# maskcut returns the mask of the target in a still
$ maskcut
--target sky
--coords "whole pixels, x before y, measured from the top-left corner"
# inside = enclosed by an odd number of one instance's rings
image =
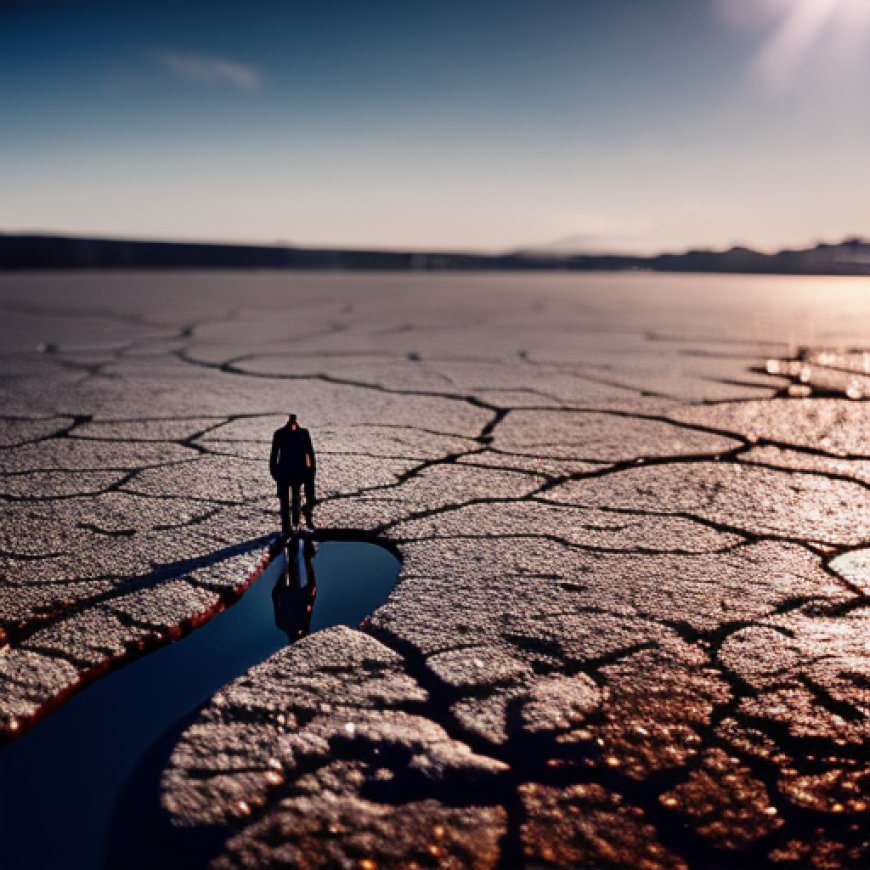
[[[207,2],[176,0],[0,0],[0,231],[434,250],[509,250],[533,247],[641,252],[744,244],[768,250],[870,233],[870,0],[358,0]]]

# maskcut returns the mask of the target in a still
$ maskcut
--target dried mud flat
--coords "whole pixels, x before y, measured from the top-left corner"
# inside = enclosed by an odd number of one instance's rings
[[[291,409],[311,428],[320,459],[320,526],[390,539],[404,557],[400,583],[390,600],[360,630],[330,629],[285,649],[219,693],[178,743],[163,777],[163,805],[180,826],[227,825],[228,837],[215,866],[676,867],[861,867],[867,864],[870,535],[870,290],[866,282],[673,276],[223,274],[5,276],[0,283],[2,318],[0,718],[10,740],[90,679],[197,624],[231,601],[263,558],[278,516],[265,461],[272,431]]]

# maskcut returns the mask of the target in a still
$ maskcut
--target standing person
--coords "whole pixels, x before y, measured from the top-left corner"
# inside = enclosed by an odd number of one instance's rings
[[[300,524],[300,491],[304,486],[305,494],[304,514],[309,529],[313,529],[313,510],[315,503],[315,492],[316,458],[309,432],[298,424],[297,415],[290,413],[286,424],[274,432],[270,457],[270,474],[276,483],[281,513],[283,535],[290,535],[290,504],[292,492],[292,529],[298,532]]]

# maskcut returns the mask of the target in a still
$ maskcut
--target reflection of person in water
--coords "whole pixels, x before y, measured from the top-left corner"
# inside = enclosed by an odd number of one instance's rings
[[[309,529],[313,529],[313,510],[315,503],[316,458],[309,432],[298,425],[297,416],[291,413],[286,424],[274,432],[270,456],[270,474],[276,483],[281,513],[282,531],[285,536],[290,534],[290,505],[292,493],[292,528],[298,532],[300,523],[300,490],[304,487],[305,495],[304,515]]]
[[[276,626],[286,634],[291,644],[309,633],[317,589],[313,560],[316,552],[315,545],[309,537],[301,541],[304,570],[300,569],[299,549],[300,541],[296,538],[292,538],[284,552],[284,569],[273,588],[272,593]]]

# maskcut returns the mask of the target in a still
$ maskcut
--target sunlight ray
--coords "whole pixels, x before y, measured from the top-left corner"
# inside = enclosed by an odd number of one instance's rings
[[[847,63],[857,50],[865,48],[870,34],[870,5],[862,0],[797,0],[785,7],[780,3],[774,4],[780,19],[757,56],[754,67],[768,91],[779,94],[792,88],[801,68],[807,61],[810,54],[824,46],[829,54],[836,53]],[[772,0],[768,4],[768,12],[775,12]]]

